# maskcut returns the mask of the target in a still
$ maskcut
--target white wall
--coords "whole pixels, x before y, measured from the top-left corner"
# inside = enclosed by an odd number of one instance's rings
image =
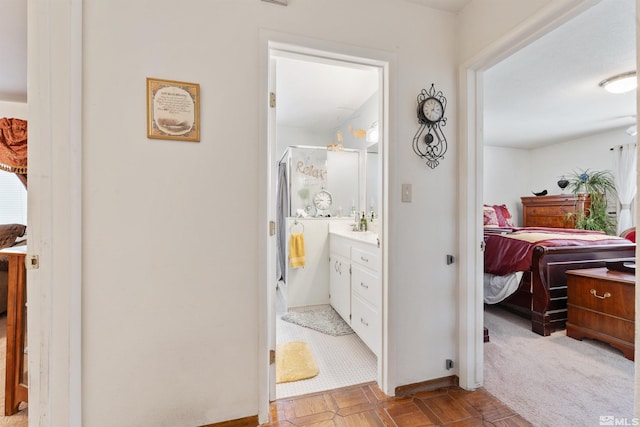
[[[83,425],[89,427],[105,425],[199,425],[258,414],[258,378],[259,288],[267,280],[259,275],[259,228],[267,219],[258,217],[260,196],[267,189],[260,171],[260,157],[259,98],[259,30],[265,29],[384,52],[395,57],[391,71],[390,176],[389,282],[391,387],[455,374],[445,369],[444,360],[456,356],[455,268],[445,264],[445,255],[456,251],[456,79],[455,16],[410,3],[373,0],[292,2],[287,8],[253,0],[224,0],[176,5],[174,1],[138,2],[86,0],[84,4],[84,59],[83,236]],[[195,143],[146,139],[145,77],[198,82],[201,87],[201,142]],[[432,83],[450,99],[447,134],[450,150],[439,168],[429,170],[411,151],[411,140],[417,128],[415,113],[417,93]],[[413,183],[413,203],[400,203],[400,183]],[[423,43],[434,32],[441,37],[426,56]],[[366,11],[367,19],[355,19]]]
[[[522,209],[520,196],[532,196],[532,192],[547,190],[550,195],[561,194],[562,190],[556,185],[561,176],[588,169],[593,171],[602,170],[614,171],[614,155],[610,148],[635,142],[635,138],[627,135],[624,128],[562,142],[531,150],[484,146],[484,202],[491,204],[506,203],[513,215],[518,212],[518,225],[522,225]],[[567,188],[564,193],[570,193]]]
[[[560,194],[561,192],[556,182],[565,174],[570,174],[574,171],[581,171],[586,169],[595,170],[609,170],[613,172],[614,164],[614,153],[609,149],[619,145],[633,143],[637,140],[625,133],[626,126],[619,129],[591,136],[564,142],[537,149],[531,151],[531,169],[530,184],[531,188],[549,189],[549,194]]]
[[[520,197],[531,194],[528,189],[529,185],[531,163],[529,150],[499,147],[484,146],[484,174],[483,187],[484,204],[497,205],[505,204],[513,217],[514,225],[523,226],[522,207]]]
[[[326,146],[330,141],[331,136],[326,134],[320,134],[312,132],[306,129],[279,125],[277,128],[277,157],[278,161],[288,146]]]
[[[0,118],[19,118],[27,121],[27,104],[25,103],[14,102],[0,101]]]
[[[552,0],[529,0],[525,1],[503,0],[474,0],[459,14],[460,35],[461,33],[459,48],[461,62],[469,60],[492,43],[496,42],[507,33],[517,29],[518,25],[549,4]],[[570,3],[574,0],[554,0],[555,3]]]
[[[457,357],[456,269],[445,264],[445,255],[457,251],[457,176],[456,112],[458,44],[473,39],[485,47],[493,38],[456,24],[456,16],[407,2],[372,0],[292,2],[287,8],[253,0],[192,1],[178,6],[172,1],[142,2],[83,0],[82,247],[82,426],[199,425],[258,414],[258,351],[260,288],[267,281],[260,274],[259,232],[266,220],[258,215],[266,186],[261,173],[259,116],[261,112],[259,35],[263,29],[334,43],[359,51],[374,50],[391,56],[389,140],[389,228],[385,244],[389,249],[389,340],[390,387],[457,374],[444,368],[444,359]],[[145,80],[146,76],[201,84],[201,142],[193,143],[146,139]],[[439,167],[432,171],[415,156],[410,145],[416,130],[416,95],[433,82],[449,99],[447,134],[449,151]],[[477,17],[502,29],[512,28],[518,21],[498,13]],[[52,36],[68,37],[65,17],[52,13]],[[66,126],[54,126],[55,135],[47,136],[53,149],[68,134]],[[400,184],[413,184],[413,202],[400,203]],[[425,55],[425,43],[435,32],[440,38]],[[63,357],[65,343],[54,338],[56,356]],[[65,266],[66,254],[54,258],[52,267]],[[45,68],[56,81],[64,80],[53,66]],[[52,299],[53,312],[68,292]],[[58,380],[64,372],[55,371],[47,378]],[[474,54],[475,45],[464,52]],[[69,408],[56,408],[62,414]]]

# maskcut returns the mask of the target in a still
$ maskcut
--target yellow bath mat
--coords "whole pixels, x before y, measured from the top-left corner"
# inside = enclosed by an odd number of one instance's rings
[[[297,381],[314,377],[318,375],[319,371],[313,355],[310,348],[306,342],[298,342],[294,341],[276,345],[276,383],[281,383]]]

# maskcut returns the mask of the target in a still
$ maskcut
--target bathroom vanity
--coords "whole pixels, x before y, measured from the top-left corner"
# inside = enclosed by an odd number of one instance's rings
[[[365,232],[351,231],[351,224],[331,224],[329,230],[329,299],[331,305],[351,327],[367,346],[378,356],[381,348],[381,306],[382,294],[380,272],[380,253],[379,242],[377,233],[370,231]]]

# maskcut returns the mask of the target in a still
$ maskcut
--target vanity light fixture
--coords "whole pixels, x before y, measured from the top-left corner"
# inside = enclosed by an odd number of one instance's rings
[[[626,132],[629,136],[633,136],[632,137],[637,135],[637,125],[634,124],[628,128],[627,128]]]
[[[636,89],[637,85],[637,77],[635,71],[619,74],[601,81],[599,85],[609,92],[614,93],[624,93]]]
[[[366,141],[370,143],[374,143],[378,142],[379,138],[378,121],[374,122],[366,132]]]

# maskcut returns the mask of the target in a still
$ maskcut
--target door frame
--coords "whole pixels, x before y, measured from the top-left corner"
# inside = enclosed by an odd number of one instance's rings
[[[458,161],[460,171],[466,171],[466,175],[461,173],[459,188],[460,224],[459,238],[460,258],[467,261],[459,264],[460,289],[458,303],[459,332],[458,337],[460,367],[459,372],[459,382],[461,387],[467,389],[475,389],[483,385],[483,287],[482,282],[484,261],[482,244],[483,240],[482,212],[483,198],[483,130],[484,72],[509,56],[601,1],[602,0],[572,0],[565,2],[551,2],[512,31],[491,44],[477,55],[459,66],[459,124],[460,149]]]
[[[60,1],[56,0],[28,0],[27,26],[28,36],[28,119],[29,123],[28,242],[27,257],[39,256],[39,268],[27,270],[29,368],[29,424],[35,426],[64,425],[74,427],[82,426],[82,307],[81,303],[82,257],[82,80],[83,0]]]
[[[381,108],[379,153],[380,158],[380,207],[381,211],[379,229],[382,259],[381,268],[382,294],[382,338],[381,353],[378,359],[377,382],[383,392],[393,394],[387,387],[389,383],[388,371],[388,254],[387,247],[384,243],[388,237],[388,146],[390,122],[390,72],[395,61],[393,55],[385,52],[265,30],[260,30],[260,90],[259,94],[260,144],[260,183],[263,191],[260,191],[260,208],[258,228],[261,232],[259,246],[260,254],[259,277],[259,342],[258,358],[259,419],[261,423],[268,420],[272,371],[269,367],[269,356],[270,346],[276,343],[269,340],[276,335],[271,329],[275,329],[275,305],[269,293],[275,294],[276,276],[275,272],[276,236],[269,236],[269,221],[275,221],[275,174],[278,160],[275,155],[275,116],[269,107],[269,93],[274,77],[271,73],[271,50],[286,51],[300,55],[322,57],[334,61],[353,63],[377,67],[381,69]]]

